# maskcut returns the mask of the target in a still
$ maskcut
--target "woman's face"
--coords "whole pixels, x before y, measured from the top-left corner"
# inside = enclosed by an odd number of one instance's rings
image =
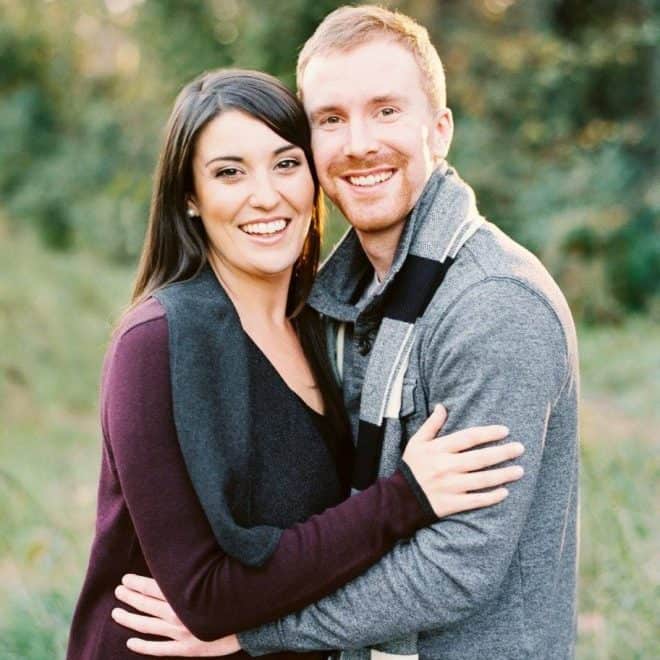
[[[195,195],[188,203],[200,216],[211,244],[212,251],[222,264],[231,269],[259,277],[266,277],[289,272],[300,254],[310,225],[314,198],[314,184],[303,150],[285,140],[260,121],[241,111],[231,110],[222,113],[208,123],[198,136],[193,161],[193,175]]]

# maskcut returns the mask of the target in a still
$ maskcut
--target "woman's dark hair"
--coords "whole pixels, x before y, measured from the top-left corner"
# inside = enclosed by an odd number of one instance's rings
[[[322,193],[312,157],[310,128],[301,103],[279,80],[265,73],[250,70],[224,69],[205,73],[184,87],[178,96],[168,122],[155,176],[148,227],[132,293],[130,309],[146,299],[157,290],[171,283],[194,278],[207,263],[209,246],[203,223],[197,218],[190,218],[187,212],[188,200],[195,195],[192,165],[197,139],[204,127],[213,119],[228,110],[239,110],[262,122],[282,138],[303,149],[314,183],[314,204],[310,228],[300,256],[295,264],[288,295],[287,313],[293,322],[322,394],[328,420],[332,423],[334,437],[329,443],[336,460],[341,478],[347,480],[351,462],[347,421],[340,393],[331,371],[322,327],[315,314],[305,306],[319,263],[324,214]]]

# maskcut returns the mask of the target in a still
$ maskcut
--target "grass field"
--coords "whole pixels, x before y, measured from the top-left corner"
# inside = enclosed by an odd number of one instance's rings
[[[63,656],[72,607],[81,583],[92,532],[99,459],[99,437],[96,418],[97,378],[111,323],[129,294],[131,274],[127,269],[112,268],[90,256],[46,254],[30,238],[11,236],[0,222],[0,344],[0,659],[52,660]],[[658,656],[658,534],[652,523],[658,500],[658,431],[660,427],[660,327],[645,318],[634,318],[618,328],[581,329],[582,387],[582,476],[579,659],[615,659],[654,658]]]

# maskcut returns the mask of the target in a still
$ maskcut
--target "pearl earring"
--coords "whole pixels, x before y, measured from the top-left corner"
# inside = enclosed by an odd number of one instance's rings
[[[190,219],[196,219],[200,217],[198,213],[192,208],[188,208],[187,210],[187,214]]]

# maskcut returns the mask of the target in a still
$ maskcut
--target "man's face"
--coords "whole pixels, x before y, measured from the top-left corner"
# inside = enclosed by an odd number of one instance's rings
[[[418,199],[439,157],[444,157],[451,138],[451,115],[449,111],[434,112],[423,88],[421,74],[414,56],[404,46],[385,38],[379,38],[349,51],[314,56],[309,62],[300,81],[304,104],[312,125],[312,142],[316,167],[324,190],[359,233],[371,234],[400,232],[406,217]]]

